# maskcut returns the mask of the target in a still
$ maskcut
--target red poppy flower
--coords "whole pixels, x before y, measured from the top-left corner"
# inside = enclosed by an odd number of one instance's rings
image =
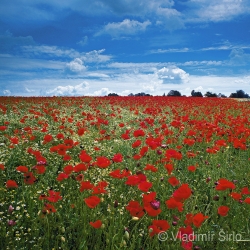
[[[182,184],[175,192],[174,190],[173,197],[176,199],[174,200],[180,201],[182,202],[190,197],[192,193],[191,194],[191,189],[190,189],[188,184]]]
[[[188,171],[193,172],[197,169],[196,168],[195,166],[188,166]]]
[[[43,139],[43,144],[44,144],[48,143],[53,140],[53,136],[49,134],[46,134]]]
[[[148,228],[150,231],[150,237],[152,237],[157,234],[158,235],[159,233],[167,231],[170,227],[169,223],[165,220],[153,220],[152,225],[151,224]]]
[[[0,170],[4,170],[5,168],[6,167],[2,164],[0,164]]]
[[[12,180],[8,180],[6,183],[6,187],[9,188],[18,188],[18,183],[17,185],[16,181]]]
[[[89,181],[82,181],[81,183],[80,192],[83,192],[85,190],[89,190],[93,188],[95,186]]]
[[[148,192],[148,191],[152,186],[153,184],[150,182],[144,181],[140,183],[139,182],[138,189],[144,192]]]
[[[141,140],[136,140],[132,145],[133,148],[139,147],[141,144]]]
[[[117,162],[122,162],[123,158],[122,154],[120,153],[116,154],[115,154],[112,159],[113,161],[119,163]]]
[[[194,215],[192,221],[195,227],[196,226],[198,228],[200,227],[205,219],[210,218],[207,216],[205,216],[201,213],[196,213],[198,214]]]
[[[152,172],[157,172],[158,170],[154,165],[148,164],[147,164],[145,168],[144,169],[144,170],[148,170]]]
[[[68,176],[69,175],[73,172],[74,169],[72,165],[68,165],[66,166],[65,166],[63,170],[64,170],[64,174],[65,172]]]
[[[130,212],[131,216],[132,216],[136,217],[141,218],[144,214],[143,208],[138,201],[130,201],[128,205],[125,207],[127,211],[128,210]]]
[[[196,236],[195,236],[192,228],[189,224],[187,227],[181,227],[178,232],[177,234],[177,238],[179,239],[183,242],[191,242],[195,240]],[[185,249],[187,249],[186,247]]]
[[[144,208],[149,216],[158,216],[161,212],[160,205],[160,201],[156,200],[156,192],[152,192],[148,194],[143,194],[143,200]]]
[[[33,169],[34,169],[37,174],[44,174],[46,170],[46,167],[43,165],[37,165],[32,168]]]
[[[99,197],[95,196],[91,196],[89,197],[84,199],[84,200],[86,204],[89,208],[95,208],[100,202],[101,201]]]
[[[56,211],[55,207],[51,204],[45,203],[44,206],[44,210],[49,213],[55,213]]]
[[[100,220],[96,220],[98,221],[88,223],[94,228],[97,229],[101,227],[102,225],[102,221]]]
[[[249,195],[250,193],[249,189],[247,188],[249,187],[243,187],[241,190],[241,194],[244,195]]]
[[[82,162],[89,163],[92,159],[92,157],[87,154],[85,150],[82,150],[79,156],[79,158],[80,158]]]
[[[126,180],[125,184],[135,186],[139,184],[141,180],[140,179],[138,175],[131,175],[133,176],[128,176],[127,181]]]
[[[28,173],[24,173],[24,183],[28,185],[33,185],[37,180],[35,176],[34,176],[32,172],[26,172]]]
[[[168,181],[172,186],[175,186],[179,185],[180,182],[179,181],[176,177],[173,176],[169,178]]]
[[[97,156],[97,161],[96,163],[99,168],[107,168],[111,163],[109,159],[104,156],[99,156],[98,158]]]
[[[73,171],[77,173],[82,171],[86,171],[88,168],[85,164],[81,163],[77,164],[73,169]]]
[[[18,171],[24,173],[26,173],[30,170],[25,166],[19,166],[15,169]]]
[[[182,158],[182,154],[179,152],[173,149],[168,149],[165,154],[166,157],[171,159],[171,158],[179,160],[183,159]]]
[[[164,166],[168,173],[168,175],[172,175],[171,174],[174,169],[173,165],[171,164],[167,164]]]
[[[143,156],[148,152],[148,148],[149,147],[146,146],[142,147],[140,151],[140,155]]]
[[[168,208],[171,209],[175,209],[177,208],[179,212],[182,212],[183,210],[183,206],[185,205],[181,202],[176,200],[175,198],[171,197],[170,199],[165,202]]]
[[[79,128],[77,132],[78,135],[81,136],[86,132],[86,129],[84,128]]]
[[[65,173],[59,173],[57,178],[55,179],[58,181],[63,181],[63,180],[68,178],[69,176]]]
[[[245,203],[250,204],[250,198],[246,198],[244,201]]]
[[[49,201],[55,203],[59,200],[62,200],[62,197],[60,196],[60,192],[52,191],[54,190],[49,190],[48,193],[49,191],[49,196],[45,198]]]
[[[222,216],[227,216],[228,212],[230,208],[227,206],[220,206],[218,209],[218,214]]]
[[[227,180],[227,179],[222,178],[218,180],[218,185],[216,186],[216,190],[222,191],[228,189],[235,189],[236,187],[234,183]]]
[[[139,130],[134,131],[134,134],[133,132],[134,137],[144,136],[145,134],[145,132],[141,129],[137,129]]]
[[[7,126],[0,126],[0,131],[5,131],[7,128]]]
[[[240,193],[232,192],[228,195],[231,196],[234,200],[239,201],[242,197],[242,195]]]

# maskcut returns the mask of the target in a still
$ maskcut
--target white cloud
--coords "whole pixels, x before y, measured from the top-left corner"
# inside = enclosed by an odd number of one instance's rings
[[[162,69],[158,70],[157,74],[159,79],[162,80],[163,85],[164,84],[168,84],[170,83],[175,84],[180,84],[189,82],[189,74],[187,73],[183,70],[177,67],[167,67],[169,68],[163,67]]]
[[[126,19],[121,22],[115,23],[116,22],[110,23],[108,23],[102,30],[95,34],[97,35],[108,34],[116,38],[117,38],[121,36],[134,35],[138,33],[139,32],[145,31],[147,27],[148,26],[152,23],[149,21],[148,20],[141,23],[140,21]]]
[[[173,30],[177,29],[184,28],[184,23],[182,19],[182,14],[175,9],[171,8],[165,8],[159,7],[156,11],[156,15],[158,20],[156,22],[157,25],[161,25],[167,29],[169,30]]]
[[[85,70],[86,70],[86,68],[83,64],[82,60],[79,58],[75,58],[74,60],[69,63],[66,64],[66,67],[71,71],[74,73],[79,73]]]
[[[11,95],[11,91],[9,90],[3,90],[4,97],[5,96],[10,96]]]
[[[26,87],[25,86],[25,90],[29,93],[35,92],[35,90],[32,90]]]
[[[80,41],[76,44],[81,44],[79,45],[86,46],[84,45],[88,44],[88,36],[84,36],[81,41]]]
[[[243,49],[233,49],[230,54],[229,57],[230,58],[229,63],[235,65],[239,66],[242,65],[249,65],[250,63],[250,54],[245,53]]]
[[[94,50],[89,52],[83,53],[81,55],[81,59],[86,62],[91,63],[101,63],[109,61],[112,57],[113,56],[103,54],[104,51],[105,53],[105,49],[100,49],[102,50]]]
[[[103,88],[101,89],[96,91],[92,94],[89,95],[100,96],[104,96],[110,94],[108,93],[113,93],[113,91],[112,91],[107,88]]]
[[[72,85],[62,86],[58,86],[52,90],[46,91],[45,94],[51,96],[51,95],[60,96],[79,96],[84,95],[86,91],[88,88],[89,84],[87,82],[83,82],[79,84],[74,86]]]
[[[249,13],[249,2],[248,2],[244,0],[219,0],[221,1],[215,0],[192,0],[187,3],[187,6],[189,6],[189,11],[187,17],[187,21],[203,22],[204,21],[211,21],[215,22],[229,20],[233,19],[234,17],[245,13]]]
[[[73,49],[67,49],[61,48],[57,46],[38,45],[37,45],[31,45],[27,46],[22,46],[21,48],[23,53],[27,54],[31,56],[33,55],[35,56],[44,55],[42,56],[46,55],[50,57],[67,57],[72,58],[81,56],[80,55],[80,53]]]

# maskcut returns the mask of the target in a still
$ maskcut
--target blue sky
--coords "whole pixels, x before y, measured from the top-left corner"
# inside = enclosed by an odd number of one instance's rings
[[[133,93],[144,92],[154,95],[163,95],[173,89],[189,96],[192,90],[200,91],[204,94],[208,91],[229,95],[237,90],[241,89],[250,95],[250,0],[244,0],[113,0],[11,0],[0,0],[0,96],[6,95],[25,96],[44,96],[65,95],[69,96],[92,95],[99,96],[114,92],[124,96]]]

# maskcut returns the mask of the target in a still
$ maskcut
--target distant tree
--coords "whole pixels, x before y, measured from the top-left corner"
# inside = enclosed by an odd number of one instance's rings
[[[193,90],[192,89],[191,96],[194,97],[203,97],[202,93],[201,92],[197,92]]]
[[[165,98],[165,91],[163,95]]]
[[[249,98],[249,95],[242,90],[237,90],[236,93],[231,93],[229,97],[232,98]]]
[[[133,95],[135,94],[131,93],[127,96],[135,96]]]
[[[208,92],[210,91],[206,92],[205,96],[208,97],[217,97],[217,94],[216,93]]]
[[[149,94],[147,94],[143,92],[135,94],[135,96],[152,96]]]
[[[116,93],[109,93],[108,96],[120,96]]]
[[[168,94],[166,95],[169,96],[181,96],[181,93],[179,91],[175,90],[170,90]]]
[[[219,93],[218,96],[219,97],[223,98],[227,98],[227,96],[223,94]]]

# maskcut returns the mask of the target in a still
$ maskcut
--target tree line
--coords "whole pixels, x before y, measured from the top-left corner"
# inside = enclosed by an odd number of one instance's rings
[[[216,97],[227,98],[227,96],[223,94],[219,93],[220,94],[213,93],[209,91],[207,91],[204,95],[199,91],[192,90],[191,92],[191,96],[194,97]],[[234,93],[231,93],[229,97],[230,98],[250,98],[249,94],[245,93],[246,92],[242,90],[238,90]],[[175,90],[170,90],[167,95],[163,94],[163,96],[173,96],[177,97],[186,96],[181,94],[179,91]],[[132,93],[127,96],[152,96],[149,94],[147,94],[143,92],[135,94]],[[108,96],[120,96],[116,93],[109,93]]]

